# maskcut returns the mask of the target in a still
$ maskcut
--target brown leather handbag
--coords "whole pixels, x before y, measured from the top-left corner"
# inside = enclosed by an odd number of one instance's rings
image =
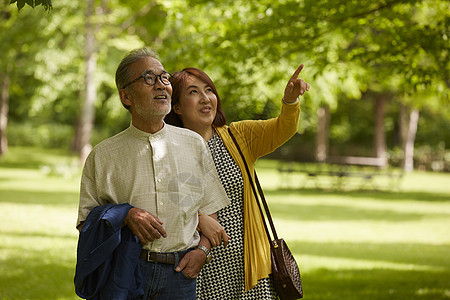
[[[256,190],[254,182],[250,179],[252,178],[244,156],[234,136],[228,127],[228,131],[236,146],[244,162],[250,181],[263,221],[266,233],[270,242],[271,261],[274,287],[280,299],[285,300],[293,300],[303,298],[303,292],[300,273],[298,266],[293,256],[286,243],[282,238],[278,238],[270,213],[268,206],[263,193],[262,189],[255,171],[255,179],[258,190]],[[265,215],[270,225],[273,238],[272,238],[266,223],[266,220]],[[261,207],[260,201],[264,204],[265,216]],[[260,197],[258,197],[258,192],[259,192]]]

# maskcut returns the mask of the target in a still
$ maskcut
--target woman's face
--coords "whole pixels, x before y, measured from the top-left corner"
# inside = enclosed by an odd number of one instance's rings
[[[204,129],[211,126],[216,116],[217,102],[217,98],[210,86],[196,77],[191,75],[187,79],[185,87],[181,90],[179,102],[173,107],[175,113],[179,115],[183,123],[184,127],[196,131]]]

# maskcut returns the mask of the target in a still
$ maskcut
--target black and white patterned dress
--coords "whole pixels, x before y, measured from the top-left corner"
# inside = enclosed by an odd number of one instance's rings
[[[243,210],[243,180],[241,172],[239,168],[229,153],[220,137],[219,137],[215,131],[213,136],[207,143],[212,154],[220,180],[227,194],[231,201],[230,205],[217,212],[219,222],[225,229],[227,233],[231,238],[226,249],[221,245],[212,249],[213,260],[208,264],[205,264],[197,280],[197,299],[208,300],[213,300],[222,299],[226,300],[243,299],[278,299],[274,290],[271,280],[268,278],[261,279],[255,287],[244,293],[245,289],[244,280],[244,233]]]

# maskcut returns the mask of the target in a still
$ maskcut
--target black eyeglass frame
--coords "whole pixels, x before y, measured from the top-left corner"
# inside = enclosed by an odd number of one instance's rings
[[[124,89],[132,84],[136,82],[141,78],[144,78],[145,83],[150,86],[151,86],[155,85],[159,76],[159,80],[165,85],[167,85],[171,84],[172,79],[173,75],[170,73],[166,71],[163,71],[161,74],[157,75],[150,71],[145,71],[142,75],[126,84],[126,85],[121,88]],[[149,74],[151,74],[155,76],[155,82],[152,84],[151,84],[147,81],[145,76]],[[161,76],[168,74],[169,76],[169,81],[170,82],[166,83],[163,81]]]

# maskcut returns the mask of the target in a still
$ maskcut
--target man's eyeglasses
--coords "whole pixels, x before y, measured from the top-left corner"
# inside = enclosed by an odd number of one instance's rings
[[[137,78],[126,84],[122,89],[124,89],[132,84],[136,82],[141,78],[144,78],[145,83],[151,86],[156,84],[156,83],[158,76],[160,80],[164,85],[168,85],[171,84],[172,74],[169,73],[165,71],[162,73],[158,75],[155,74],[150,71],[146,71],[146,72]]]

